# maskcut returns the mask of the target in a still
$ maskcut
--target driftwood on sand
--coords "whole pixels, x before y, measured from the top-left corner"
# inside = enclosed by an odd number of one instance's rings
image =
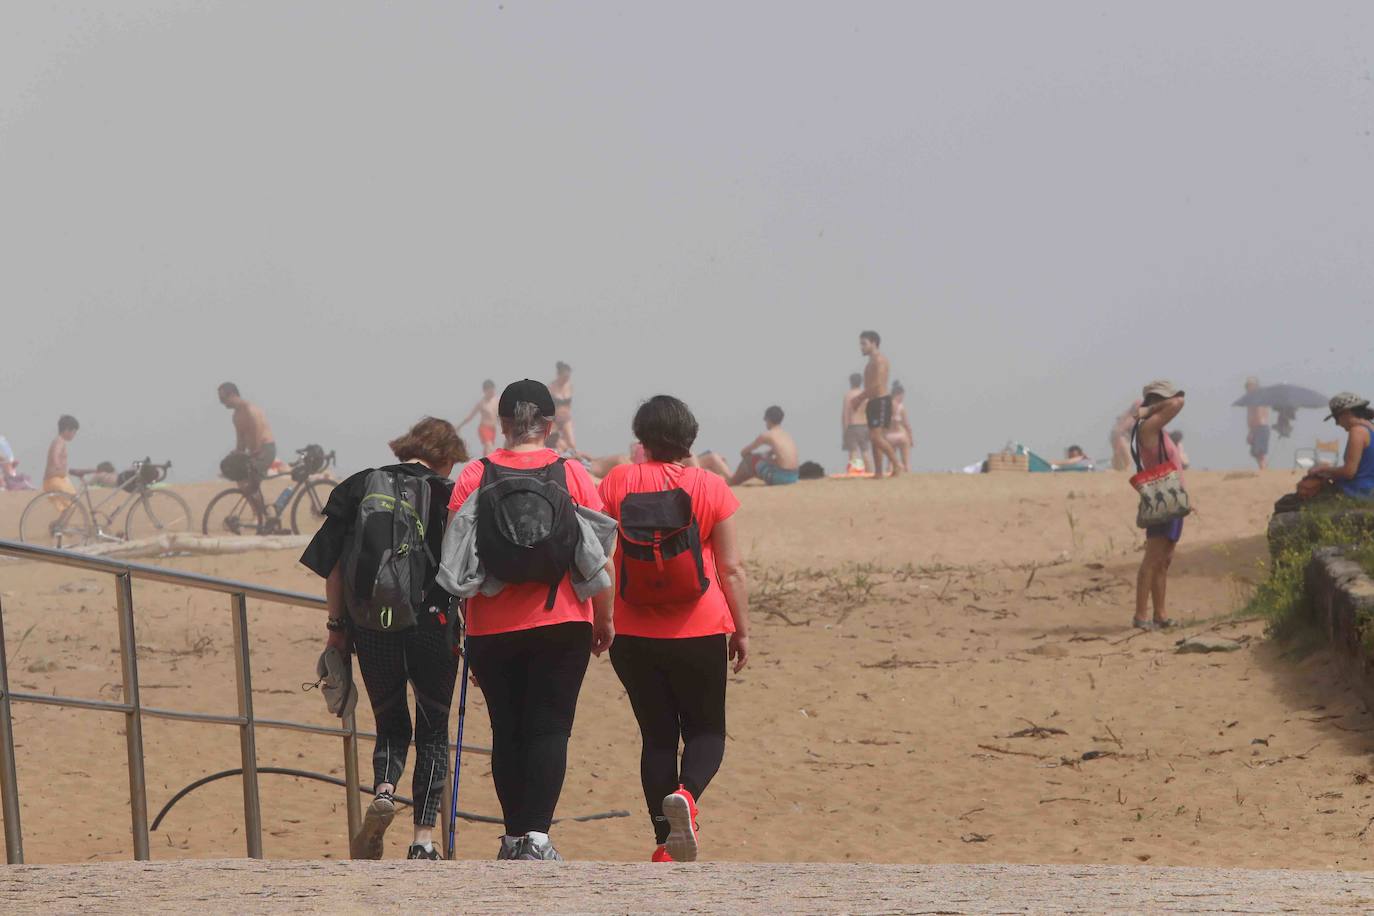
[[[302,549],[310,542],[310,535],[293,535],[250,537],[222,537],[185,533],[170,533],[155,537],[128,541],[111,542],[85,546],[73,551],[94,556],[127,559],[164,556],[170,554],[222,555],[267,550]]]

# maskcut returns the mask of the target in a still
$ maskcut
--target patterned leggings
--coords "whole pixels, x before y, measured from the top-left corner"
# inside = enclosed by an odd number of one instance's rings
[[[448,721],[458,667],[441,627],[423,623],[399,632],[381,632],[355,627],[352,632],[355,655],[375,718],[378,736],[373,755],[374,787],[384,783],[399,784],[412,738],[412,724],[407,703],[406,682],[413,684],[416,711],[413,735],[417,749],[416,765],[413,775],[414,821],[416,825],[434,827],[447,777]]]

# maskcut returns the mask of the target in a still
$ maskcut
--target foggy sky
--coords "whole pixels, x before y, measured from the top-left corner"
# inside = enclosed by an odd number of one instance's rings
[[[558,358],[574,365],[579,444],[596,455],[624,450],[635,404],[658,391],[682,395],[701,418],[699,446],[733,454],[757,432],[765,406],[782,404],[805,457],[839,468],[839,404],[863,328],[876,328],[909,395],[920,469],[962,466],[1016,438],[1051,456],[1073,441],[1102,456],[1111,420],[1151,377],[1173,377],[1191,396],[1178,425],[1196,465],[1245,465],[1244,412],[1230,407],[1246,375],[1373,394],[1370,243],[1374,243],[1374,8],[1367,4],[767,3],[67,3],[6,3],[0,50],[0,426],[35,479],[60,412],[82,420],[72,465],[171,457],[179,480],[209,477],[234,439],[214,387],[229,379],[268,411],[282,451],[316,441],[338,450],[346,470],[385,460],[385,441],[426,412],[459,419],[477,397],[481,379],[550,378]],[[1317,412],[1302,413],[1294,441],[1275,440],[1276,467],[1322,431]]]

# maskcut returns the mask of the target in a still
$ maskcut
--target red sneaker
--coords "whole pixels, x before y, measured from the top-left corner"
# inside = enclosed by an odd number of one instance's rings
[[[665,797],[662,804],[663,812],[670,825],[670,832],[665,845],[667,854],[675,861],[684,862],[696,861],[698,855],[697,826],[698,807],[691,793],[680,785],[678,790]]]
[[[656,863],[664,863],[674,861],[671,855],[670,856],[665,845],[658,845],[655,849],[651,858],[651,862]]]

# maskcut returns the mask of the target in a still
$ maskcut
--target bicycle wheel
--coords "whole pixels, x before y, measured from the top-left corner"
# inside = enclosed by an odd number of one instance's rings
[[[163,489],[149,489],[129,509],[126,516],[125,535],[127,540],[154,537],[164,534],[187,533],[193,531],[192,510],[182,497],[171,491]]]
[[[330,494],[337,485],[337,481],[321,478],[310,481],[303,485],[293,501],[291,512],[291,526],[293,534],[314,534],[322,524],[324,519],[324,509]]]
[[[251,505],[239,489],[230,489],[217,494],[210,502],[203,517],[202,530],[205,535],[254,536],[258,535],[258,521]]]
[[[21,516],[20,523],[20,540],[27,543],[60,549],[78,547],[89,542],[93,538],[94,530],[88,511],[76,497],[63,493],[42,493],[29,502]]]

